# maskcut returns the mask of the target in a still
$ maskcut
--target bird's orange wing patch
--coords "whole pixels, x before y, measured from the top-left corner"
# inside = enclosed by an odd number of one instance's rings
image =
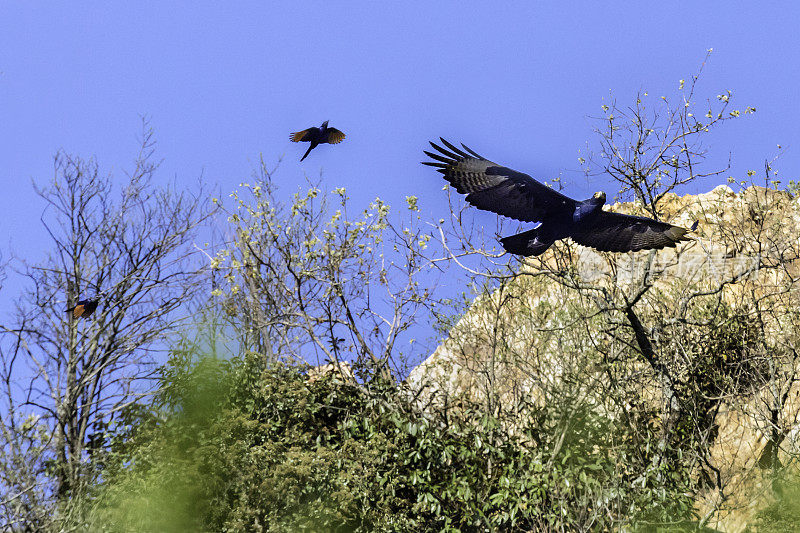
[[[327,134],[328,143],[333,144],[337,144],[341,142],[345,139],[345,134],[339,130],[334,128],[329,128]]]
[[[303,130],[299,132],[295,132],[290,134],[290,140],[293,142],[298,142],[308,140],[306,137],[308,135],[312,128],[308,128],[310,129]]]
[[[84,311],[84,305],[76,305],[73,311],[73,317],[78,318],[82,316]]]

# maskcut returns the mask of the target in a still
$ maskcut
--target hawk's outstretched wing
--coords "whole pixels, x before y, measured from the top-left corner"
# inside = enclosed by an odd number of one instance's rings
[[[527,175],[499,165],[484,158],[462,144],[463,150],[457,148],[442,138],[440,138],[446,149],[432,142],[431,146],[440,153],[423,152],[436,161],[425,161],[423,164],[435,167],[459,193],[467,194],[466,200],[477,208],[489,211],[515,219],[528,222],[544,221],[553,216],[563,217],[572,214],[576,205],[576,201],[550,188]]]
[[[600,251],[615,252],[625,252],[649,249],[660,249],[666,247],[675,247],[677,242],[693,240],[685,235],[696,228],[697,223],[690,229],[680,227],[648,218],[605,211],[601,211],[590,230],[570,235],[573,240],[582,245],[592,247]]]
[[[326,139],[322,142],[326,142],[332,144],[337,144],[341,142],[345,139],[345,134],[339,130],[335,128],[328,128],[326,131]]]
[[[311,141],[314,134],[317,129],[312,127],[298,132],[290,133],[290,140],[293,142],[307,141]]]

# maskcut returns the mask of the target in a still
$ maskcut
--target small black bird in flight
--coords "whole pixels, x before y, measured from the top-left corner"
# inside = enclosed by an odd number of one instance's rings
[[[89,299],[79,300],[76,305],[65,310],[67,312],[72,312],[73,318],[89,317],[97,309],[99,302],[99,297]]]
[[[500,239],[506,252],[526,256],[536,256],[545,252],[555,241],[569,237],[578,244],[609,252],[623,252],[674,247],[677,242],[692,240],[686,234],[696,229],[697,221],[688,229],[647,218],[602,210],[606,200],[605,192],[597,192],[589,199],[580,201],[567,197],[527,175],[489,161],[462,144],[463,150],[440,138],[446,148],[430,143],[438,153],[423,151],[434,160],[422,163],[435,167],[458,192],[467,195],[466,200],[477,208],[526,222],[541,222],[536,228]]]
[[[312,127],[299,132],[292,133],[289,139],[293,142],[310,142],[311,144],[309,148],[303,156],[300,161],[302,161],[307,157],[311,150],[320,144],[326,143],[337,144],[345,139],[345,134],[337,129],[328,127],[328,121],[324,121],[320,127]]]

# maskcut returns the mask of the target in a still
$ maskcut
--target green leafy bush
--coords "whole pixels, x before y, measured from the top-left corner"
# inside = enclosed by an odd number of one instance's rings
[[[300,366],[268,365],[255,354],[241,360],[195,359],[188,353],[178,353],[164,370],[163,386],[150,414],[138,414],[131,434],[115,443],[83,527],[112,531],[492,531],[607,529],[626,524],[658,523],[687,517],[692,503],[684,494],[685,473],[653,462],[656,436],[640,429],[656,425],[643,423],[636,435],[620,423],[599,414],[596,408],[565,397],[563,404],[528,408],[517,419],[486,413],[477,405],[431,405],[421,410],[400,385],[382,382],[356,384],[330,374],[312,380]]]

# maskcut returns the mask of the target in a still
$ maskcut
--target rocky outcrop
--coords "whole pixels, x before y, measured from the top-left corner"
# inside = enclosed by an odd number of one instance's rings
[[[709,456],[723,483],[700,494],[696,509],[710,527],[733,532],[743,531],[752,515],[772,499],[770,480],[764,461],[780,432],[777,457],[785,464],[800,451],[800,356],[793,354],[800,329],[796,309],[800,308],[800,244],[800,199],[784,191],[754,186],[736,192],[724,185],[704,194],[681,196],[667,194],[658,202],[660,219],[687,227],[699,220],[695,241],[654,253],[605,254],[567,242],[558,244],[542,258],[521,262],[517,277],[478,297],[452,330],[450,338],[409,374],[408,384],[430,396],[465,396],[478,401],[491,395],[503,405],[513,405],[518,398],[543,399],[564,375],[582,375],[586,380],[599,379],[599,360],[585,355],[597,350],[598,309],[610,301],[621,301],[645,288],[635,307],[645,326],[659,327],[647,332],[655,338],[679,331],[680,320],[716,311],[705,302],[722,302],[733,309],[754,308],[769,343],[777,352],[763,355],[773,376],[749,388],[745,394],[725,398],[715,419],[717,431]],[[641,396],[655,403],[664,400],[657,379],[642,380]],[[641,206],[616,203],[609,209],[641,215]],[[632,376],[652,371],[643,360],[628,369]],[[692,357],[675,351],[670,357]]]

